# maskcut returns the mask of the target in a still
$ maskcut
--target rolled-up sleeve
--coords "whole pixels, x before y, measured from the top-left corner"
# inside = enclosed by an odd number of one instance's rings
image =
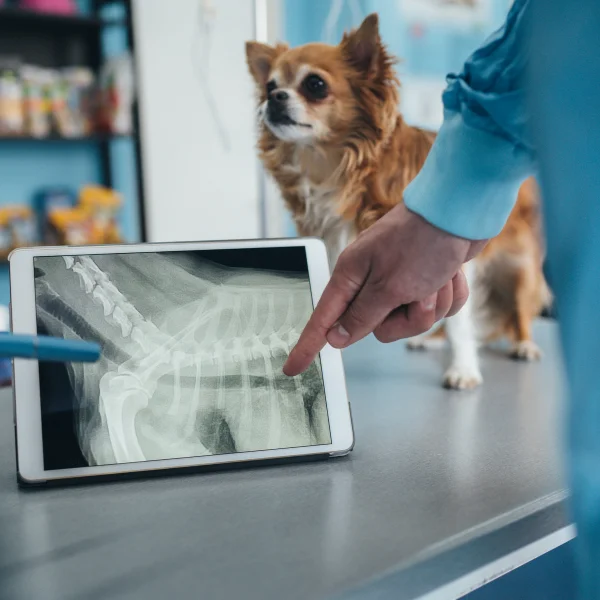
[[[515,0],[504,26],[487,40],[467,61],[461,74],[448,76],[448,86],[443,95],[444,123],[422,170],[404,192],[404,201],[408,208],[439,228],[461,237],[474,240],[489,239],[500,232],[515,204],[519,188],[525,179],[534,173],[534,153],[531,142],[523,82],[528,60],[528,24],[530,0]]]

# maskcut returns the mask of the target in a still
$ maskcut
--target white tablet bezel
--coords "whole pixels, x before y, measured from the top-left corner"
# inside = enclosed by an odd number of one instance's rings
[[[340,456],[347,454],[352,448],[354,439],[350,410],[347,394],[341,352],[327,345],[320,353],[332,442],[328,445],[237,453],[233,454],[165,460],[46,471],[43,465],[41,413],[38,362],[33,360],[15,359],[14,364],[14,380],[13,387],[18,467],[20,480],[24,483],[36,484],[50,481],[184,468],[210,466],[319,455]],[[34,274],[34,257],[51,256],[139,253],[185,251],[219,249],[272,248],[299,246],[306,249],[310,283],[314,306],[318,302],[329,279],[329,270],[326,250],[322,241],[310,238],[298,239],[187,243],[168,243],[78,247],[54,247],[19,249],[10,255],[11,312],[12,332],[33,335],[37,334]]]

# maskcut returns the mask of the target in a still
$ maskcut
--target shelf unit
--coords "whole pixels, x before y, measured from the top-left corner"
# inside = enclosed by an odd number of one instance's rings
[[[133,29],[131,23],[131,9],[129,0],[91,0],[89,14],[63,15],[30,11],[12,7],[0,7],[0,55],[17,57],[24,62],[50,68],[58,68],[72,66],[86,66],[98,73],[103,62],[103,35],[109,27],[121,27],[125,29],[130,50],[133,54]],[[137,132],[127,136],[111,135],[102,133],[76,138],[67,138],[54,135],[46,138],[38,138],[23,136],[10,136],[0,137],[0,145],[29,143],[42,144],[66,144],[89,143],[97,145],[100,164],[101,184],[113,188],[113,171],[111,163],[111,146],[114,141],[128,138],[133,140],[135,149],[135,177],[137,185],[141,240],[145,242],[146,236],[144,213],[143,181],[141,174],[141,146]],[[103,18],[103,7],[116,4],[122,7],[123,18]],[[134,109],[134,123],[137,129],[137,105]]]
[[[32,142],[37,143],[75,143],[98,142],[108,142],[120,139],[130,139],[131,135],[101,134],[92,134],[84,136],[68,137],[57,135],[52,135],[45,137],[21,136],[0,136],[0,144],[5,143],[24,142],[28,143]]]
[[[38,12],[24,9],[9,7],[2,7],[0,10],[0,20],[5,23],[13,27],[37,27],[46,31],[50,28],[59,29],[62,33],[66,30],[97,29],[103,27],[103,20],[97,17],[79,14],[71,15],[65,15],[46,12]]]

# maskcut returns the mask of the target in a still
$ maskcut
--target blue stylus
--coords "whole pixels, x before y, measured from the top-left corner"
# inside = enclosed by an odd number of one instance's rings
[[[98,344],[90,342],[68,340],[60,338],[45,336],[22,335],[4,332],[0,334],[0,357],[7,358],[25,358],[53,362],[95,362],[100,358],[101,349]]]

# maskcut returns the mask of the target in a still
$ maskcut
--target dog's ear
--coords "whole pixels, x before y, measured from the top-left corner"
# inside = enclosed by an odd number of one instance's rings
[[[277,57],[288,49],[288,45],[280,44],[274,47],[258,42],[251,41],[246,43],[246,57],[248,66],[251,74],[258,85],[262,87],[266,85],[274,62]]]
[[[376,71],[382,52],[384,51],[379,31],[379,19],[377,14],[373,13],[366,18],[358,29],[344,35],[343,39],[340,45],[345,58],[349,64],[358,70],[367,74],[372,74]]]

